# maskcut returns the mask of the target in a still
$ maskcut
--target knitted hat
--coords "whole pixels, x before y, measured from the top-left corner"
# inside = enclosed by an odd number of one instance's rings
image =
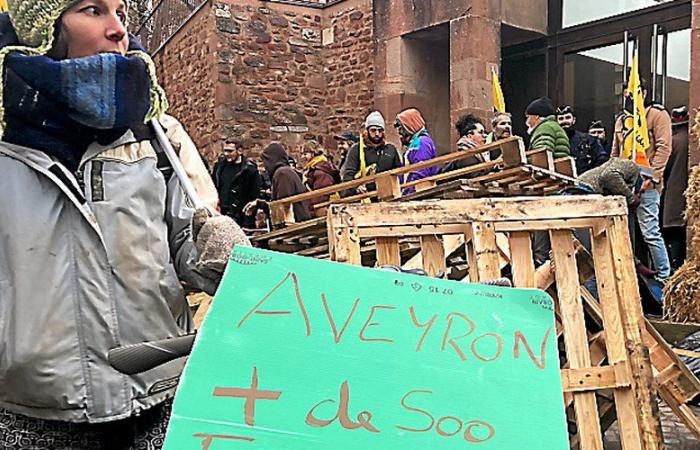
[[[52,49],[56,32],[56,25],[61,15],[67,10],[79,2],[81,0],[8,0],[8,10],[10,21],[19,41],[19,45],[10,45],[0,49],[0,79],[3,79],[5,57],[11,52],[16,52],[28,55],[44,55]],[[168,102],[164,91],[158,83],[155,71],[155,65],[149,55],[142,51],[128,51],[127,55],[138,57],[145,63],[151,81],[150,98],[150,108],[146,116],[146,121],[163,114],[168,109]],[[4,127],[3,86],[0,90],[0,132]],[[128,0],[124,0],[126,6],[128,7]]]
[[[380,128],[385,129],[385,119],[379,111],[374,111],[367,116],[365,123],[365,128],[376,127]]]
[[[550,116],[555,114],[555,109],[553,105],[551,100],[547,97],[542,97],[533,101],[527,106],[526,110],[526,114],[529,115],[544,117]]]

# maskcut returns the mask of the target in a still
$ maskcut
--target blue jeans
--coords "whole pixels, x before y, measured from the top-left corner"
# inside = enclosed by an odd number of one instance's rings
[[[641,193],[641,202],[637,210],[637,218],[643,238],[650,251],[654,267],[658,273],[656,278],[664,282],[670,275],[670,263],[666,247],[661,234],[659,220],[660,193],[654,189]]]

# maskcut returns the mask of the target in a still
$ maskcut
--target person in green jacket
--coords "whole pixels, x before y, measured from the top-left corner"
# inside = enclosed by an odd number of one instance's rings
[[[531,136],[529,148],[531,150],[545,148],[552,151],[555,158],[570,156],[570,144],[567,134],[557,122],[555,115],[555,109],[550,99],[546,97],[542,97],[531,102],[526,109],[526,124],[528,127],[528,132]]]

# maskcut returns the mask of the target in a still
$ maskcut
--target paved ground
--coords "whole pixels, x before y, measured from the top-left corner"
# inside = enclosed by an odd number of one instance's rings
[[[666,445],[666,450],[700,450],[700,444],[678,419],[673,413],[667,405],[661,403],[660,408],[664,438]],[[605,436],[605,450],[621,450],[616,426],[615,425],[608,430]],[[700,408],[693,406],[696,416],[700,417]]]

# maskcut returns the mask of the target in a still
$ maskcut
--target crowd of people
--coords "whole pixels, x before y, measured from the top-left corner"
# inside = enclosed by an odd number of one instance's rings
[[[629,120],[630,114],[622,113],[615,118],[592,120],[587,127],[579,127],[574,106],[565,104],[556,108],[546,96],[530,102],[525,113],[528,149],[548,149],[556,158],[572,156],[579,179],[578,192],[625,196],[635,214],[640,234],[650,257],[649,264],[638,263],[640,272],[664,282],[685,258],[684,221],[682,215],[687,174],[688,112],[684,107],[673,111],[673,119],[663,106],[647,99],[646,112],[651,145],[647,150],[650,167],[643,167],[619,159],[625,140],[625,120]],[[240,151],[240,141],[224,142],[223,153],[212,172],[221,202],[221,212],[230,216],[245,228],[268,227],[266,201],[279,199],[429,160],[454,149],[437,149],[424,118],[419,110],[410,108],[398,113],[393,123],[399,137],[398,146],[386,141],[386,118],[378,111],[373,111],[365,118],[361,132],[346,131],[335,136],[336,149],[311,148],[301,153],[301,165],[292,159],[278,143],[271,144],[262,153],[262,171]],[[458,138],[454,151],[471,150],[513,135],[512,115],[506,112],[496,112],[491,118],[481,118],[471,114],[462,115],[455,123]],[[440,166],[411,171],[402,182],[406,184],[443,172],[457,170],[497,159],[500,155],[492,149]],[[332,200],[330,195],[294,204],[295,221],[303,221],[324,213],[323,209],[315,210],[312,206]],[[364,193],[375,186],[363,185],[334,194],[346,196]],[[492,169],[471,172],[464,177],[477,177]],[[614,131],[610,140],[605,123]],[[415,189],[409,185],[402,193],[410,193]]]
[[[387,143],[385,119],[379,111],[370,112],[358,134],[350,130],[336,136],[337,151],[308,147],[296,162],[281,143],[270,143],[255,162],[249,159],[236,139],[224,141],[220,156],[210,173],[180,122],[164,114],[168,104],[157,78],[152,60],[126,31],[127,3],[121,0],[9,0],[9,13],[0,14],[0,73],[4,74],[0,91],[0,172],[0,370],[0,446],[4,449],[96,449],[161,448],[183,360],[176,360],[139,374],[123,374],[112,368],[107,354],[114,348],[176,337],[194,331],[183,285],[214,294],[234,245],[250,245],[241,228],[264,228],[269,202],[435,158],[439,152],[420,111],[412,107],[399,113],[392,122],[401,142]],[[683,257],[683,184],[687,174],[688,110],[675,110],[672,119],[662,106],[649,102],[646,109],[651,145],[647,152],[652,167],[638,167],[634,161],[619,158],[625,137],[627,114],[616,118],[611,143],[606,136],[605,121],[596,120],[585,130],[576,130],[576,115],[572,106],[555,107],[548,98],[538,98],[526,108],[529,149],[550,149],[556,157],[572,155],[581,176],[577,194],[623,195],[636,213],[641,233],[652,255],[647,274],[663,281]],[[435,166],[408,172],[404,190],[411,193],[411,183],[433,175],[497,159],[499,155],[478,148],[513,135],[512,115],[501,111],[488,119],[466,114],[457,121],[455,151],[477,150],[471,157],[444,167]],[[194,209],[192,199],[185,198],[180,163],[203,203]],[[312,218],[315,210],[308,202],[297,202],[293,212],[297,222]],[[348,196],[368,191],[369,185],[336,194]],[[169,156],[162,146],[178,149],[178,156]],[[321,196],[316,203],[332,199]]]

